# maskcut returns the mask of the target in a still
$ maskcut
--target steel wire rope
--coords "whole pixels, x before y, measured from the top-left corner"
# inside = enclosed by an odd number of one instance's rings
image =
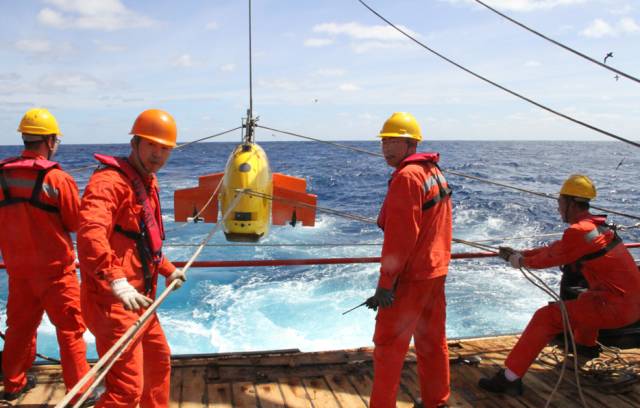
[[[570,116],[553,109],[534,100],[512,90],[469,69],[438,52],[421,42],[383,16],[372,8],[362,0],[356,0],[361,4],[379,18],[412,41],[440,58],[479,79],[492,85],[508,93],[549,112],[575,123],[607,136],[640,148],[640,143],[622,137]]]
[[[232,132],[238,130],[242,128],[242,126],[239,126],[232,129],[228,130],[212,135],[208,136],[192,141],[184,143],[175,147],[173,150],[178,150],[190,145],[206,140],[218,137]]]
[[[238,125],[238,127],[225,131],[209,136],[208,136],[176,146],[173,150],[177,150],[196,143],[224,135],[240,129],[243,127]],[[84,167],[75,168],[65,171],[68,173],[76,173],[91,169],[97,168],[100,165],[96,164],[95,165],[83,166]]]
[[[315,206],[302,202],[284,198],[278,197],[271,195],[254,191],[249,189],[241,190],[239,189],[235,191],[249,195],[266,199],[273,201],[279,201],[296,206],[311,208],[314,208],[322,212],[324,212],[341,217],[374,225],[377,225],[377,221],[373,219],[352,214],[324,207]],[[473,247],[478,249],[489,250],[496,253],[495,247],[479,243],[456,238],[452,238],[453,242]]]
[[[73,408],[79,408],[86,399],[95,389],[111,368],[129,345],[135,338],[134,336],[141,330],[152,315],[159,306],[176,286],[178,280],[173,280],[138,319],[122,336],[94,365],[89,372],[86,373],[54,408],[64,408],[79,391],[99,370],[105,367],[82,394],[73,406]],[[181,270],[186,273],[195,260],[201,253],[204,247],[217,231],[223,223],[229,216],[243,195],[238,193],[223,216],[222,222],[215,225],[207,236],[202,241],[200,247],[196,250],[192,256]]]
[[[98,167],[100,165],[96,164],[92,164],[94,165],[85,166],[77,168],[74,168],[69,170],[65,170],[65,172],[70,173],[78,173],[89,169],[93,169]]]
[[[479,0],[474,0],[478,3],[498,15],[536,35],[568,51],[593,63],[636,82],[640,83],[640,79],[603,63],[591,57],[543,34],[535,30],[520,22]]]
[[[534,195],[553,200],[557,200],[557,196],[553,194],[536,192],[536,191],[525,189],[500,182],[466,174],[447,169],[442,169],[443,172],[461,177],[518,191]],[[323,140],[286,131],[276,129],[264,126],[258,125],[259,127],[280,133],[302,138],[309,140],[331,145],[338,147],[366,154],[376,157],[384,157],[382,154],[333,142]],[[590,205],[591,208],[602,211],[636,220],[640,220],[640,216],[621,212],[606,208],[592,205]]]

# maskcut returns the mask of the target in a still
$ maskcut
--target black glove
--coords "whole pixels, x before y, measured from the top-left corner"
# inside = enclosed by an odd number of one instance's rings
[[[508,262],[509,261],[509,257],[516,252],[515,250],[509,247],[506,247],[500,246],[498,256],[504,260]]]
[[[384,308],[390,307],[392,305],[394,298],[393,291],[389,289],[386,289],[378,287],[373,297],[368,298],[366,302],[366,306],[371,309],[375,310],[379,307]]]

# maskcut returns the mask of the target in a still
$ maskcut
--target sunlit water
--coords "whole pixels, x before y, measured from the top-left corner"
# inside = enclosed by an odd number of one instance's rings
[[[173,352],[177,354],[296,348],[307,351],[345,348],[371,345],[375,314],[363,307],[343,317],[343,311],[360,303],[373,292],[378,272],[376,264],[242,268],[191,268],[184,288],[173,293],[158,311]],[[597,205],[637,214],[639,160],[636,150],[623,144],[604,142],[434,142],[425,144],[424,149],[441,151],[443,168],[544,192],[555,193],[568,174],[582,172],[592,176],[598,187]],[[452,261],[447,282],[447,332],[450,337],[478,336],[521,331],[534,310],[547,302],[547,297],[513,270],[494,258]],[[390,170],[380,158],[308,142],[271,142],[262,144],[270,159],[273,171],[307,178],[312,192],[318,195],[320,206],[374,218],[384,197]],[[454,190],[454,236],[467,240],[482,240],[503,237],[525,237],[561,232],[564,227],[559,219],[554,201],[450,175],[448,179]],[[268,246],[229,246],[221,233],[215,236],[205,250],[198,260],[223,260],[379,256],[382,234],[375,226],[319,213],[315,227],[275,227],[260,243]],[[197,185],[197,175],[221,171],[233,146],[229,143],[201,143],[176,152],[160,174],[164,220],[168,231],[165,252],[171,260],[187,260],[196,248],[176,245],[198,244],[213,227],[209,224],[177,224],[173,222],[173,190]],[[125,154],[129,146],[63,146],[58,156],[66,170],[92,165],[91,153]],[[39,332],[38,351],[46,355],[58,356],[54,328],[45,317]],[[6,273],[0,277],[0,304],[3,330],[7,294]],[[511,246],[522,248],[541,244],[552,239],[539,237],[508,242]],[[542,270],[540,276],[556,287],[560,278],[555,270]],[[375,142],[344,142],[351,145],[377,152],[380,146]],[[88,179],[90,170],[74,173],[81,190]],[[19,153],[19,147],[0,147],[0,157]],[[627,242],[640,241],[640,234],[635,230],[622,235]],[[86,334],[90,356],[95,356],[93,336]],[[290,244],[336,244],[341,246],[295,247]],[[636,222],[616,215],[612,221],[628,225]],[[476,251],[456,244],[453,252]]]

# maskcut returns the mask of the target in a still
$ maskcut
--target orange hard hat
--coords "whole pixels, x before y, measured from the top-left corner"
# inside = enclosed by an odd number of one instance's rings
[[[136,119],[130,132],[130,134],[138,136],[159,144],[172,148],[176,146],[177,134],[177,129],[175,121],[171,115],[164,111],[156,109],[150,109],[141,113]]]

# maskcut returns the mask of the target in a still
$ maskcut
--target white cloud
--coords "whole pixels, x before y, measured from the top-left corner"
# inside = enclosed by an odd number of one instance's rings
[[[300,89],[300,86],[296,83],[289,80],[281,79],[276,79],[266,80],[262,79],[258,81],[258,85],[259,85],[265,88],[280,90],[289,91],[296,91]]]
[[[236,67],[236,65],[232,63],[229,63],[227,64],[222,65],[218,68],[223,72],[231,72],[235,71]]]
[[[319,24],[313,27],[313,31],[335,37],[340,36],[344,36],[350,39],[352,49],[357,53],[364,53],[372,50],[385,49],[394,49],[409,46],[408,38],[396,30],[392,27],[384,25],[380,25],[366,26],[359,23],[353,22],[343,24],[330,22]],[[416,38],[420,38],[420,35],[403,26],[397,26],[408,34]]]
[[[123,5],[120,0],[44,0],[53,7],[46,7],[40,10],[37,17],[38,21],[44,25],[60,29],[81,29],[111,31],[130,28],[148,27],[154,23],[150,18],[140,15],[130,10]]]
[[[624,4],[626,5],[621,5],[616,8],[613,8],[608,10],[610,14],[617,15],[626,15],[630,14],[633,10],[635,8],[629,4]]]
[[[619,29],[624,33],[635,33],[640,31],[640,27],[636,21],[633,18],[629,17],[625,17],[620,20],[618,24]]]
[[[99,50],[103,52],[115,53],[127,51],[125,50],[128,48],[122,45],[106,43],[102,41],[98,40],[94,40],[94,43],[98,49]]]
[[[615,31],[611,25],[605,21],[601,19],[596,19],[586,28],[579,33],[585,37],[594,38],[601,38],[607,36],[614,36],[616,35]]]
[[[541,66],[541,64],[539,61],[533,60],[529,60],[524,63],[524,66],[528,68],[533,68]]]
[[[625,17],[618,20],[617,24],[613,25],[602,19],[597,19],[591,22],[589,26],[580,32],[581,35],[591,38],[615,37],[624,34],[631,34],[640,33],[640,26],[632,17]]]
[[[20,40],[15,43],[15,48],[19,50],[19,51],[23,51],[31,53],[49,53],[52,49],[52,45],[49,41],[45,40]]]
[[[338,89],[342,91],[349,92],[360,90],[360,88],[354,84],[350,83],[343,83],[345,84],[341,84]]]
[[[372,41],[368,41],[364,42],[355,42],[351,45],[353,50],[357,53],[365,53],[374,50],[403,48],[409,45],[409,43],[392,42]]]
[[[406,37],[392,27],[385,25],[379,25],[367,26],[354,22],[341,24],[337,23],[323,23],[313,27],[313,32],[337,36],[338,35],[345,35],[353,39],[360,40],[395,41],[406,40]],[[402,25],[397,26],[412,36],[417,36],[417,34]]]
[[[313,75],[317,76],[326,77],[337,77],[342,76],[346,74],[346,72],[344,69],[334,68],[322,68],[313,72]]]
[[[212,22],[207,23],[205,27],[206,30],[208,31],[217,30],[219,27],[218,23],[214,21],[210,21]]]
[[[335,41],[334,40],[326,38],[309,38],[304,41],[304,46],[311,47],[321,47],[326,46],[331,44]]]
[[[87,89],[96,89],[101,83],[99,80],[87,74],[79,73],[59,73],[57,74],[44,75],[39,81],[39,86],[43,92],[47,92],[54,90],[65,92],[82,90]]]
[[[74,51],[74,49],[68,42],[51,42],[47,40],[35,39],[23,39],[15,42],[14,44],[14,48],[19,51],[37,57],[56,58],[70,53]]]
[[[20,74],[14,72],[11,72],[7,73],[0,73],[0,81],[15,81],[20,79],[21,78]]]
[[[561,6],[566,6],[577,5],[585,2],[587,0],[489,0],[485,1],[488,5],[501,11],[506,10],[522,12],[526,12],[538,10],[549,10]],[[483,7],[473,0],[439,0],[454,4],[464,3],[473,5],[475,7]]]
[[[172,65],[177,67],[188,68],[195,66],[193,59],[190,54],[184,54],[180,56],[173,60]]]

